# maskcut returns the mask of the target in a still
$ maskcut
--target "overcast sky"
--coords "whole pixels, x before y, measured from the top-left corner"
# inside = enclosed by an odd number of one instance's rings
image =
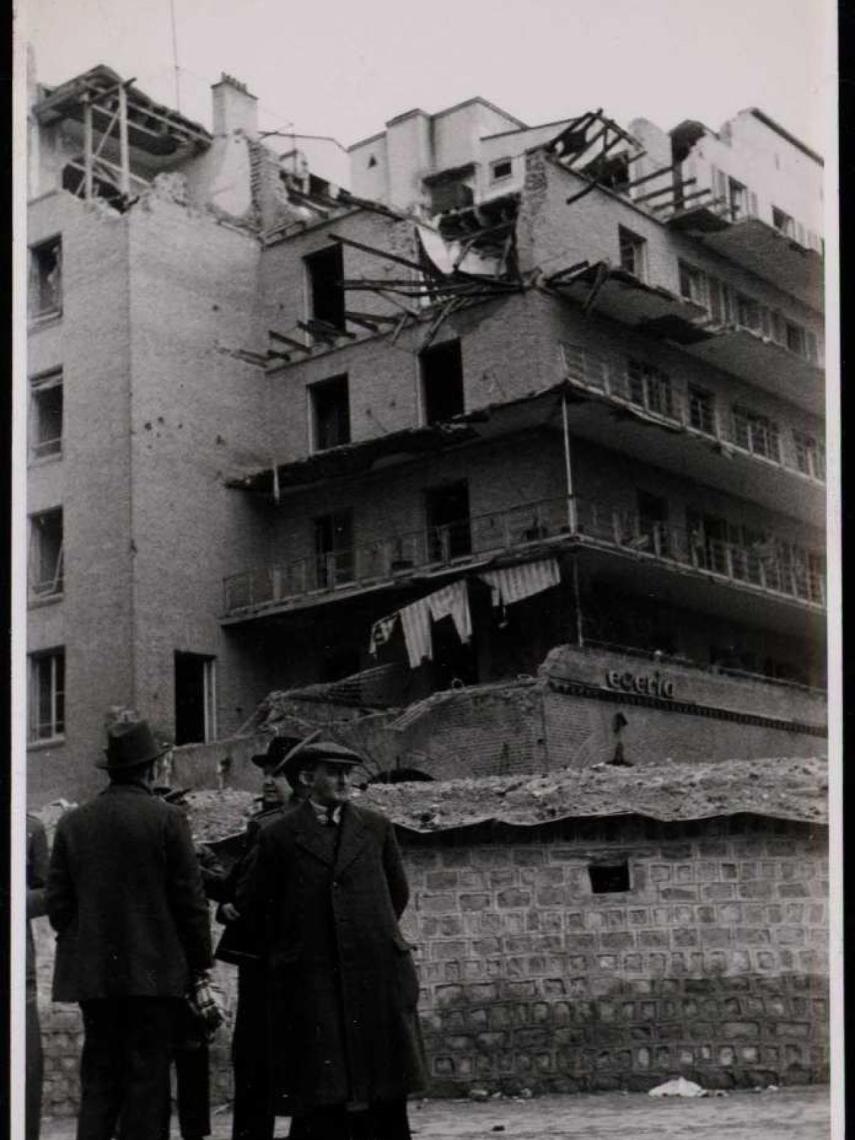
[[[172,18],[174,12],[182,112],[210,125],[209,86],[224,70],[243,81],[260,100],[262,127],[290,126],[295,131],[332,135],[346,145],[382,129],[386,119],[417,105],[430,113],[478,94],[533,125],[600,107],[623,124],[641,115],[668,129],[684,118],[700,119],[714,130],[743,107],[758,106],[815,149],[827,149],[830,85],[827,0],[420,0],[62,0],[22,0],[19,25],[35,49],[38,80],[53,85],[98,63],[106,63],[160,101],[175,106]]]

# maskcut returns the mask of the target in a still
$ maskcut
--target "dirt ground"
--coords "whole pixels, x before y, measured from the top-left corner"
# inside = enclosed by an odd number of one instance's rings
[[[832,1138],[828,1087],[804,1086],[759,1092],[735,1092],[725,1097],[691,1099],[651,1097],[645,1094],[621,1093],[537,1097],[528,1101],[501,1098],[480,1103],[466,1100],[429,1100],[413,1102],[409,1111],[414,1140],[481,1140],[500,1135],[512,1140],[615,1140],[709,1140],[828,1140]],[[73,1140],[73,1120],[43,1120],[41,1140]],[[231,1113],[227,1110],[214,1111],[212,1140],[230,1140]],[[279,1118],[276,1138],[287,1137],[288,1121]],[[178,1129],[173,1125],[172,1140],[178,1140]],[[836,1131],[832,1140],[842,1137],[842,1131]]]

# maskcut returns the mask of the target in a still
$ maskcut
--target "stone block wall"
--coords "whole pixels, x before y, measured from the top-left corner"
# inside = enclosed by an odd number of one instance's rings
[[[415,945],[422,987],[420,1005],[433,1095],[463,1095],[475,1085],[495,1091],[567,1092],[648,1088],[680,1074],[710,1089],[818,1081],[828,1079],[828,872],[825,828],[740,814],[732,818],[664,824],[636,817],[578,820],[526,828],[493,825],[423,836],[399,833],[413,893],[402,930]],[[67,1115],[77,1107],[80,1032],[77,1008],[49,1004],[53,939],[44,919],[36,921],[41,1008],[46,1060],[44,1114]],[[212,1047],[212,1106],[230,1099],[229,1031],[221,1029]],[[617,867],[625,862],[629,890],[593,891],[589,867]],[[237,971],[221,964],[215,974],[233,1010]]]
[[[480,828],[406,842],[414,896],[404,929],[419,947],[423,1019],[435,1093],[459,1094],[474,1084],[511,1091],[525,1085],[537,1091],[645,1089],[679,1074],[710,1088],[826,1079],[828,1058],[827,997],[827,870],[824,834],[805,825],[743,817],[666,825],[634,818],[564,822],[532,829]],[[588,867],[625,861],[630,880],[627,891],[593,893]]]

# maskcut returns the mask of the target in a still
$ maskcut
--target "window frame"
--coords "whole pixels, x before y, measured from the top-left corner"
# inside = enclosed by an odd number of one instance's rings
[[[63,310],[63,244],[61,234],[55,234],[32,244],[28,248],[28,284],[27,299],[28,321],[32,323],[40,323],[61,317]],[[57,282],[54,289],[55,303],[46,307],[43,302],[43,295],[48,275],[39,264],[42,253],[50,249],[55,249],[55,270],[57,274]]]
[[[620,268],[634,276],[639,281],[646,282],[648,275],[647,239],[619,223],[618,228],[618,248]],[[630,249],[633,251],[633,269],[626,264],[625,251]]]
[[[28,591],[30,604],[61,599],[64,592],[64,516],[62,506],[57,506],[33,513],[29,517],[30,534],[29,539]],[[46,552],[46,523],[53,518],[58,518],[58,545],[54,560],[54,571],[52,577],[42,578],[42,566]]]
[[[29,380],[28,454],[28,458],[31,463],[51,459],[61,458],[63,449],[64,425],[64,382],[63,369],[59,367],[31,376]],[[59,416],[59,435],[48,439],[37,439],[38,427],[42,417],[40,406],[46,393],[58,391],[60,399]]]
[[[513,176],[513,159],[510,155],[490,161],[490,182],[496,182],[503,181]],[[505,173],[498,173],[496,168],[507,165],[508,169]]]
[[[337,447],[349,445],[352,441],[352,428],[350,410],[350,389],[349,374],[346,372],[307,384],[307,393],[309,405],[310,449],[311,454],[323,453]],[[322,422],[319,414],[318,404],[324,393],[324,388],[330,393],[336,386],[344,390],[344,410],[346,414],[346,438],[339,438],[334,442],[321,443],[321,430]],[[336,417],[339,422],[339,431],[343,419],[340,408]],[[323,423],[328,425],[331,420],[325,419]]]
[[[715,394],[709,390],[693,383],[689,383],[687,387],[687,423],[690,428],[710,437],[717,437],[716,410],[716,401]],[[696,406],[701,407],[701,413],[698,417],[699,423],[693,422],[693,414]],[[708,427],[704,424],[708,420]]]
[[[65,706],[66,684],[65,670],[66,658],[64,646],[31,652],[28,656],[28,683],[27,740],[28,746],[38,746],[61,742],[66,735],[66,710]],[[43,679],[40,670],[45,662],[49,665],[48,690],[49,717],[47,721],[41,721],[41,709],[43,701],[41,686]],[[41,730],[47,726],[47,733]]]

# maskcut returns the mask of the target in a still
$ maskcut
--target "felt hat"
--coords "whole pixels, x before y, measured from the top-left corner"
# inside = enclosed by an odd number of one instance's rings
[[[149,725],[144,719],[140,721],[122,721],[111,724],[107,730],[107,747],[104,751],[106,759],[96,762],[96,766],[110,771],[125,769],[153,762],[170,750],[171,744],[156,741]]]
[[[252,763],[263,771],[267,770],[277,765],[283,758],[285,754],[302,741],[301,737],[286,735],[272,737],[265,752],[252,755],[250,759]]]
[[[330,740],[321,740],[319,729],[288,751],[273,771],[273,775],[284,775],[292,787],[296,787],[298,772],[305,767],[320,762],[339,765],[348,769],[365,763],[363,757],[353,750]]]

